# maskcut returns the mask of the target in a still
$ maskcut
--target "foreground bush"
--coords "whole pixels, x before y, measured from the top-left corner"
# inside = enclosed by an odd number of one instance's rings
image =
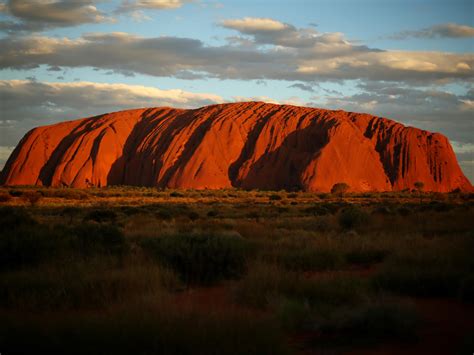
[[[34,270],[5,272],[0,279],[0,308],[13,310],[18,309],[25,311],[42,311],[80,309],[92,309],[109,307],[118,303],[127,303],[147,297],[159,300],[166,296],[168,291],[172,291],[180,288],[179,278],[170,271],[155,265],[129,265],[123,268],[114,266],[113,260],[102,257],[84,262],[70,260],[66,268],[60,268],[48,265],[38,267]]]
[[[245,305],[258,308],[265,308],[271,306],[274,301],[282,298],[307,302],[309,306],[321,308],[332,308],[341,306],[354,304],[365,299],[369,291],[366,283],[362,280],[356,278],[332,275],[315,279],[309,279],[300,273],[287,271],[271,264],[260,263],[250,268],[248,274],[239,283],[235,290],[235,297],[238,302]]]
[[[248,245],[242,237],[236,233],[221,233],[203,232],[195,233],[179,233],[175,235],[170,235],[158,238],[149,238],[142,240],[141,245],[144,251],[160,262],[176,271],[186,283],[191,283],[210,284],[224,279],[237,278],[242,275],[245,270],[246,252],[248,249]]]
[[[119,256],[121,256],[128,250],[128,244],[121,230],[115,226],[106,224],[104,225],[92,223],[86,223],[75,227],[70,230],[74,251],[84,256],[88,256],[104,254]]]
[[[392,301],[390,302],[380,302],[363,304],[355,308],[349,309],[342,309],[331,316],[322,324],[320,328],[323,334],[338,334],[339,344],[341,341],[352,345],[355,343],[375,343],[388,340],[414,341],[417,337],[416,330],[420,320],[417,312],[414,306],[405,303]]]
[[[343,261],[341,253],[335,250],[316,250],[308,248],[299,248],[301,249],[290,250],[283,253],[279,256],[279,263],[283,265],[287,270],[302,271],[319,271],[336,269],[342,265]]]
[[[286,340],[272,318],[251,316],[247,313],[227,311],[216,313],[194,310],[168,302],[157,302],[149,304],[129,304],[119,309],[92,315],[79,313],[72,316],[55,313],[45,315],[29,316],[25,320],[2,315],[2,321],[0,325],[0,347],[5,354],[114,354],[207,355],[257,355],[266,354],[279,355],[288,354]]]
[[[66,227],[62,225],[50,226],[38,223],[23,209],[13,208],[1,208],[0,213],[0,269],[18,269],[28,266],[35,266],[45,262],[59,262],[64,259],[72,256],[86,258],[97,255],[110,255],[122,257],[128,249],[128,244],[122,232],[117,227],[110,225],[101,225],[94,223],[87,223],[72,227]]]
[[[369,217],[368,213],[359,207],[355,206],[351,206],[342,210],[340,214],[338,219],[340,226],[344,229],[352,229],[363,226],[368,223]]]
[[[0,270],[5,269],[18,269],[27,266],[34,266],[48,259],[57,257],[58,251],[62,247],[61,242],[57,237],[57,234],[45,226],[39,225],[21,225],[14,229],[6,230],[0,233]]]

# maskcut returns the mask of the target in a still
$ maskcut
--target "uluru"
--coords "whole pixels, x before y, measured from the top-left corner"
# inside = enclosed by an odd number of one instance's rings
[[[196,109],[177,109],[168,107],[148,108],[123,111],[35,128],[27,133],[10,156],[0,177],[1,184],[14,185],[67,186],[81,188],[93,186],[123,185],[152,186],[163,188],[204,189],[238,188],[278,190],[282,189],[327,192],[338,182],[346,182],[354,192],[369,191],[395,191],[414,188],[415,182],[422,181],[426,191],[448,192],[455,190],[471,190],[472,186],[461,170],[448,139],[441,134],[405,126],[390,119],[359,113],[256,102],[215,104]]]

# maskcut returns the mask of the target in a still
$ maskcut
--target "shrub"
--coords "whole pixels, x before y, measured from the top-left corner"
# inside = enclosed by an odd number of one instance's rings
[[[207,215],[209,217],[214,217],[218,216],[219,212],[218,214],[218,211],[214,210],[212,210],[208,212]]]
[[[100,223],[108,222],[111,223],[115,222],[117,215],[114,211],[107,209],[96,209],[98,210],[93,210],[88,213],[84,218],[85,221],[94,221]]]
[[[369,220],[369,216],[365,211],[360,208],[355,206],[351,206],[342,210],[342,212],[340,213],[338,221],[340,226],[344,229],[351,229],[359,227],[365,225]]]
[[[14,230],[4,230],[0,235],[0,269],[18,269],[27,266],[34,266],[50,258],[54,258],[60,246],[60,242],[55,232],[44,226],[31,224],[24,225],[18,225]]]
[[[458,294],[460,299],[466,302],[469,302],[474,303],[474,274],[473,274],[466,277],[461,281]]]
[[[380,249],[357,249],[353,250],[346,254],[346,260],[348,263],[355,264],[369,265],[375,263],[380,263],[388,256],[389,252],[388,250]]]
[[[22,208],[13,207],[7,206],[9,207],[0,207],[0,231],[3,231],[3,233],[9,232],[13,232],[13,230],[19,228],[21,225],[22,227],[36,225],[37,223],[26,210]]]
[[[282,200],[282,197],[279,195],[277,194],[273,194],[269,196],[269,200],[271,201],[275,201]]]
[[[75,252],[87,257],[99,254],[106,254],[110,255],[121,256],[126,252],[128,245],[123,233],[115,226],[111,225],[99,225],[91,223],[86,223],[72,228],[71,233],[74,238],[72,242]]]
[[[307,213],[319,216],[323,216],[331,213],[331,211],[326,207],[319,204],[309,207],[307,207],[304,211]]]
[[[191,309],[168,302],[141,303],[128,304],[113,311],[99,313],[79,312],[71,316],[60,315],[56,312],[47,317],[43,315],[32,315],[23,320],[12,316],[4,317],[0,325],[2,352],[9,354],[89,354],[93,355],[106,354],[134,354],[141,355],[150,354],[173,355],[214,355],[218,354],[235,355],[258,355],[262,354],[283,355],[289,353],[285,338],[272,317],[253,316],[245,312],[230,310],[217,313]]]
[[[177,191],[174,191],[170,193],[170,197],[179,198],[183,197],[185,196],[181,193]]]
[[[298,272],[290,271],[280,268],[276,265],[260,263],[250,268],[248,274],[239,283],[235,290],[235,296],[238,302],[250,306],[258,308],[264,308],[269,306],[273,300],[284,297],[288,299],[307,302],[310,307],[323,308],[331,308],[354,304],[366,298],[367,283],[362,280],[351,277],[340,277],[332,275],[315,279],[308,279]]]
[[[419,323],[419,317],[414,307],[409,304],[388,302],[363,305],[350,310],[345,309],[335,315],[321,327],[323,333],[336,333],[351,344],[355,341],[361,343],[368,343],[394,339],[406,341],[414,341],[417,337],[416,329]]]
[[[24,270],[4,273],[0,279],[0,304],[2,308],[39,311],[54,310],[104,308],[120,302],[129,302],[139,298],[150,297],[157,299],[163,298],[168,290],[175,290],[179,288],[179,278],[170,271],[155,265],[129,265],[125,268],[118,268],[111,264],[109,259],[102,257],[85,262],[80,262],[73,260],[68,260],[67,267],[62,268],[49,265],[44,265],[28,271]]]
[[[26,191],[22,194],[22,198],[26,200],[28,202],[33,206],[37,204],[40,200],[42,197],[42,196],[39,192],[35,191]]]
[[[287,270],[300,271],[308,271],[331,270],[341,266],[342,262],[342,256],[337,250],[316,250],[304,247],[300,249],[286,251],[279,257],[279,261]]]
[[[405,295],[430,297],[439,296],[455,296],[459,285],[459,274],[454,270],[443,265],[439,266],[433,265],[430,266],[424,265],[390,264],[385,266],[376,274],[372,280],[376,288],[382,289]]]
[[[18,190],[12,189],[14,190],[9,190],[9,194],[13,197],[21,197],[23,195],[24,191],[20,190]]]
[[[79,214],[80,212],[80,208],[72,206],[68,206],[68,207],[63,208],[60,214],[61,216],[65,218],[69,218],[69,219],[68,223],[71,224],[75,216]]]
[[[156,216],[158,219],[165,220],[169,220],[173,219],[173,214],[168,210],[161,210],[157,212],[156,211]]]
[[[411,214],[412,212],[412,210],[410,208],[406,207],[400,207],[398,210],[398,212],[400,215],[405,217]]]
[[[188,213],[188,218],[192,221],[194,221],[200,218],[200,217],[199,213],[195,212],[196,211],[192,211]]]
[[[331,189],[331,194],[338,195],[342,198],[344,194],[348,191],[350,187],[347,183],[343,182],[341,182],[333,185],[333,186]]]
[[[277,317],[283,328],[291,331],[309,329],[312,321],[311,310],[308,303],[300,300],[291,299],[283,298],[279,303],[276,311]]]
[[[3,203],[8,202],[12,200],[12,196],[9,194],[1,192],[0,195],[0,203]]]
[[[174,235],[170,235],[158,238],[149,238],[142,240],[141,245],[143,249],[160,262],[176,271],[185,283],[211,284],[223,279],[236,278],[242,275],[245,270],[245,256],[248,245],[242,237],[236,233],[206,233],[202,232],[198,233],[181,233]]]

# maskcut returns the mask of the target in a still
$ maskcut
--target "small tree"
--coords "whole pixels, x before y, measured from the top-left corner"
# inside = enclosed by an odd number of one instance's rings
[[[22,196],[26,201],[30,203],[31,206],[33,206],[37,204],[40,200],[42,197],[41,193],[40,193],[37,191],[26,191]]]
[[[416,190],[417,190],[420,198],[420,203],[422,203],[422,193],[424,189],[424,183],[420,181],[418,181],[414,183],[414,186]]]
[[[334,184],[331,190],[331,193],[337,195],[342,199],[342,198],[347,191],[348,191],[350,187],[347,183],[343,182],[338,183]]]

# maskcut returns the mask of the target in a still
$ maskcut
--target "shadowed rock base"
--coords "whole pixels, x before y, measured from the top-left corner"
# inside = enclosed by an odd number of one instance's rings
[[[124,111],[36,128],[25,135],[10,157],[0,177],[0,183],[8,185],[36,185],[81,187],[115,185],[132,185],[176,188],[215,189],[233,187],[249,189],[291,189],[311,191],[329,191],[335,183],[344,182],[351,186],[351,191],[384,191],[412,189],[417,181],[423,182],[427,191],[448,192],[457,189],[471,192],[472,186],[462,172],[447,138],[443,135],[405,126],[391,120],[366,114],[254,102],[214,105],[192,110],[177,109],[166,107]]]

